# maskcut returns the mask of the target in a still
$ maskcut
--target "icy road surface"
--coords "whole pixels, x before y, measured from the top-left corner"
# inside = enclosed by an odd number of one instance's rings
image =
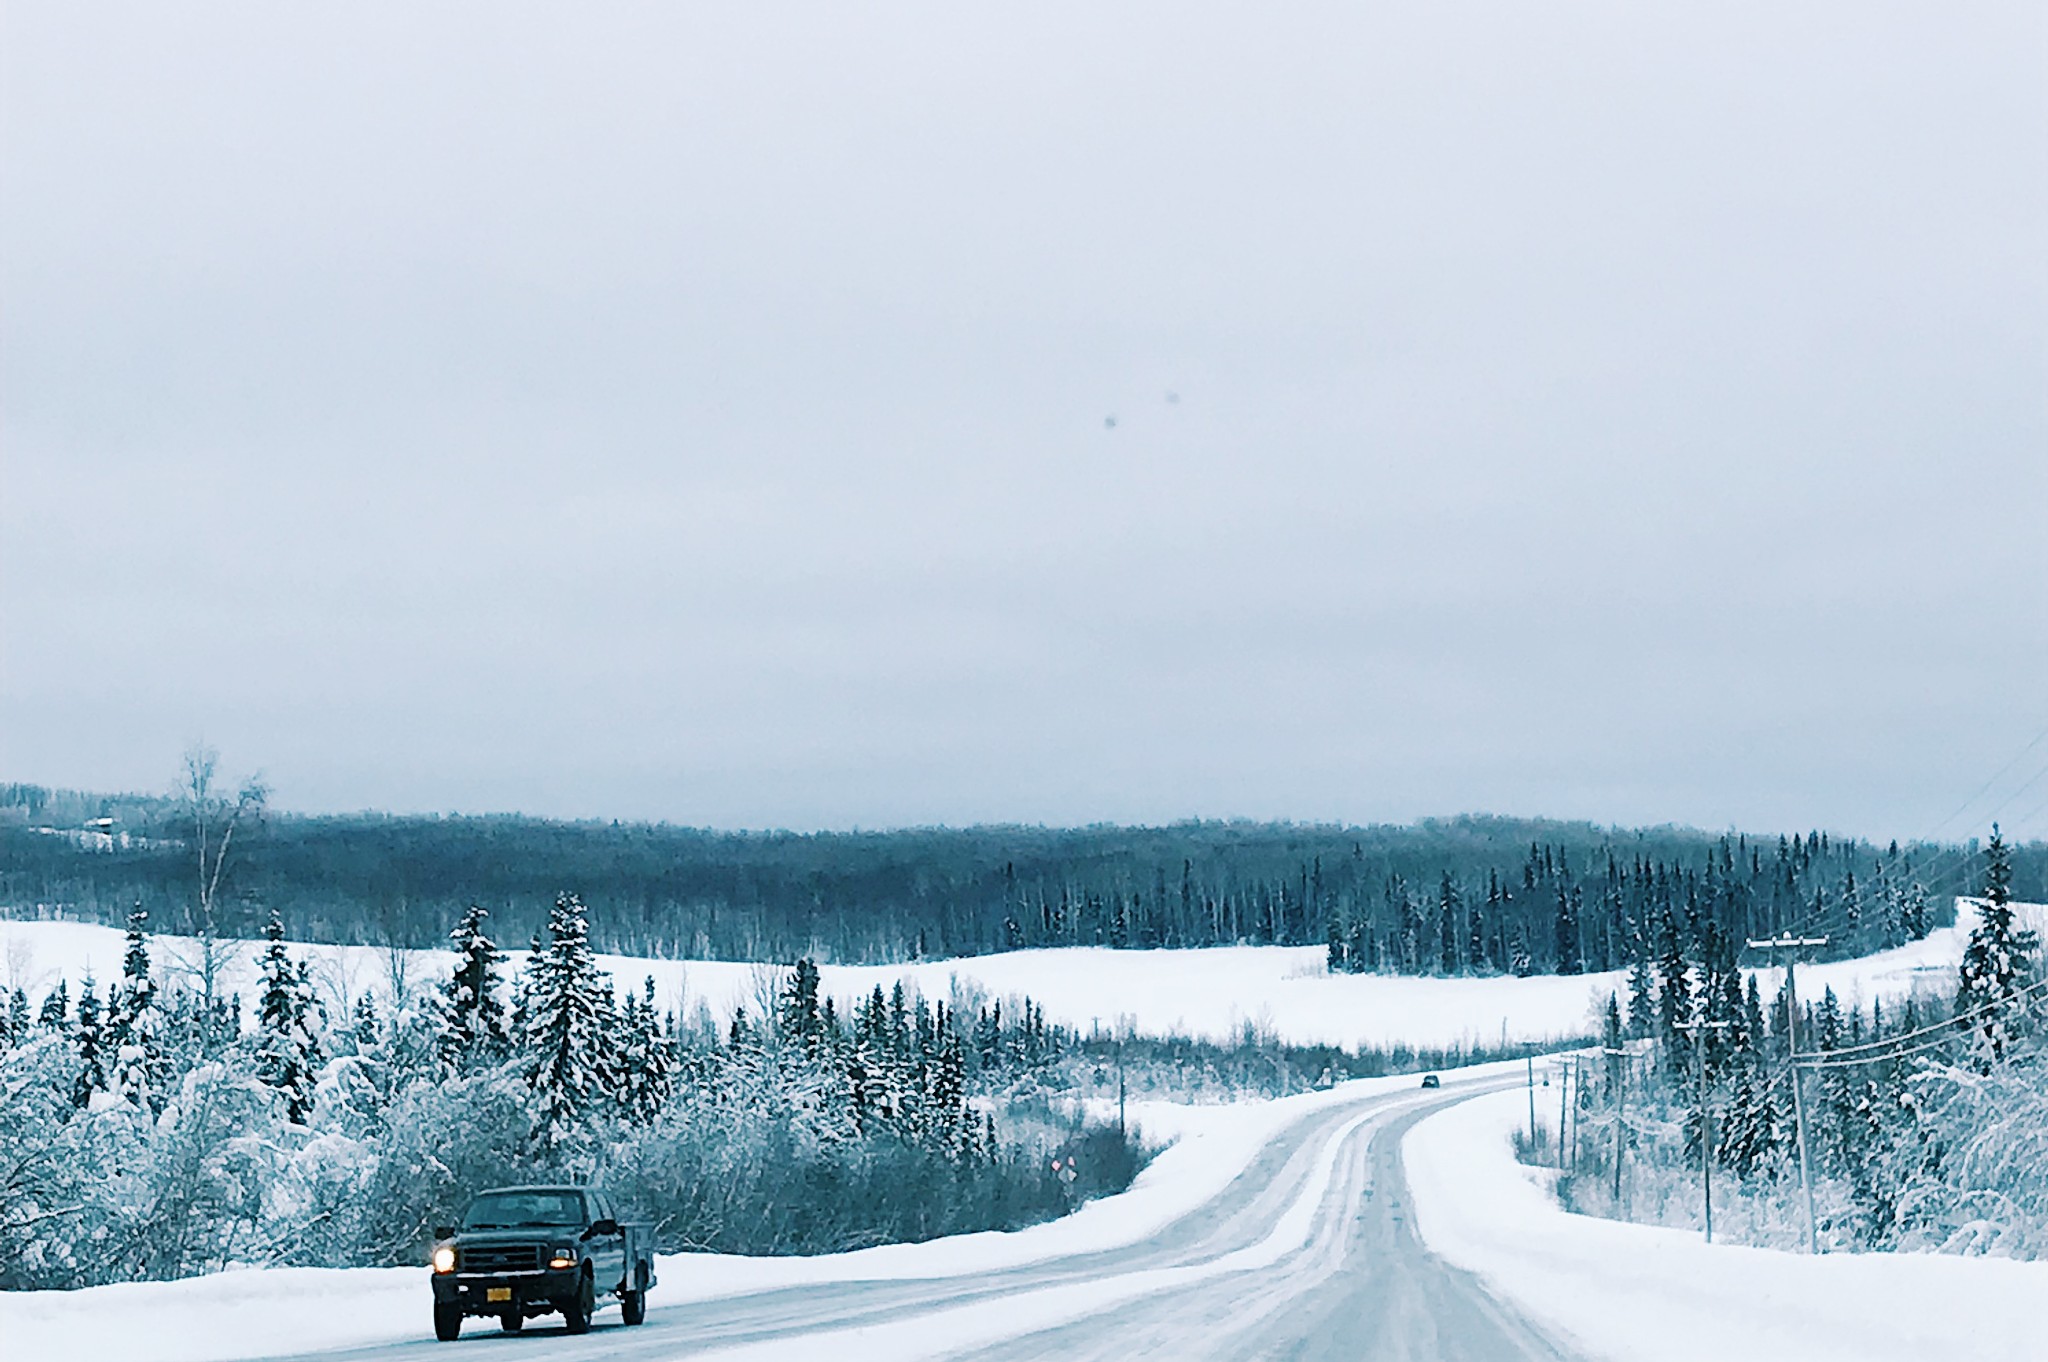
[[[549,1316],[508,1337],[491,1320],[471,1320],[460,1343],[416,1342],[298,1355],[330,1362],[456,1362],[462,1358],[559,1360],[713,1358],[753,1362],[809,1356],[844,1362],[967,1357],[993,1362],[1161,1359],[1414,1359],[1418,1362],[1555,1362],[1572,1356],[1464,1273],[1433,1255],[1416,1236],[1400,1155],[1401,1138],[1416,1121],[1475,1092],[1462,1085],[1446,1092],[1369,1095],[1323,1106],[1281,1130],[1221,1193],[1138,1244],[1061,1256],[977,1275],[835,1282],[667,1305],[655,1289],[645,1325],[628,1329],[608,1307],[586,1337],[568,1337]],[[422,1335],[429,1331],[429,1295],[422,1279],[417,1305]]]

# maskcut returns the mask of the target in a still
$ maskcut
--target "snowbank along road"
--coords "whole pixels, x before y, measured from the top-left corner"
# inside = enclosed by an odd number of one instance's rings
[[[545,1319],[515,1337],[476,1323],[460,1343],[419,1342],[306,1355],[328,1362],[458,1362],[467,1350],[488,1358],[621,1359],[716,1358],[729,1362],[821,1355],[840,1362],[969,1357],[997,1362],[1134,1359],[1414,1359],[1419,1362],[1561,1362],[1572,1355],[1464,1273],[1433,1256],[1416,1236],[1399,1154],[1402,1136],[1419,1118],[1490,1086],[1366,1097],[1320,1108],[1282,1130],[1219,1195],[1138,1244],[1070,1255],[977,1276],[833,1283],[662,1306],[654,1294],[644,1326],[625,1328],[612,1310],[601,1314],[591,1334],[573,1338]],[[425,1277],[419,1294],[422,1335],[429,1331]]]

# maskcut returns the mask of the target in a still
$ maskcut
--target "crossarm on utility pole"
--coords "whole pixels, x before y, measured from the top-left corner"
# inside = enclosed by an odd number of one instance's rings
[[[1770,951],[1787,950],[1785,995],[1787,1002],[1787,1053],[1794,1100],[1796,1137],[1802,1189],[1806,1206],[1810,1254],[1818,1254],[1817,1224],[1804,1109],[1802,1073],[1798,1061],[1797,1040],[1800,1011],[1796,991],[1796,951],[1821,947],[1828,943],[1828,937],[1796,937],[1789,934],[1762,940],[1751,939],[1746,943],[1750,948]]]

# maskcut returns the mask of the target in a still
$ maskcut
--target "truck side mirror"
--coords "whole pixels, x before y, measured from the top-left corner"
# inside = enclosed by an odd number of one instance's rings
[[[433,1234],[436,1239],[449,1239],[455,1237],[456,1231],[453,1227],[445,1226],[441,1226],[434,1229]]]
[[[617,1236],[620,1232],[616,1219],[605,1217],[594,1221],[582,1236],[586,1239],[597,1237],[606,1237]]]

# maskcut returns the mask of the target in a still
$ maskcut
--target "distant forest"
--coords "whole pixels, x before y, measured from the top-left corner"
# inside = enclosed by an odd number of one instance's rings
[[[1418,974],[1574,972],[1626,967],[1645,958],[1667,913],[1694,933],[1710,925],[1730,939],[1788,929],[1830,935],[1829,955],[1858,953],[1911,939],[1951,920],[1953,894],[1968,892],[1983,864],[1975,845],[1877,845],[1815,833],[1749,836],[1667,827],[1623,831],[1576,823],[1471,816],[1373,828],[1201,821],[1156,828],[999,826],[821,834],[715,832],[660,825],[553,821],[526,817],[304,816],[270,811],[240,827],[213,901],[218,934],[255,937],[274,906],[295,939],[436,947],[470,903],[488,907],[509,945],[540,929],[558,892],[581,893],[605,950],[665,957],[888,963],[1044,946],[1177,947],[1243,943],[1325,946],[1333,969]],[[0,785],[0,914],[120,923],[139,904],[158,932],[190,929],[200,883],[191,806],[174,799],[106,795]],[[2048,899],[2048,843],[2014,849],[2014,891],[2021,899]]]

